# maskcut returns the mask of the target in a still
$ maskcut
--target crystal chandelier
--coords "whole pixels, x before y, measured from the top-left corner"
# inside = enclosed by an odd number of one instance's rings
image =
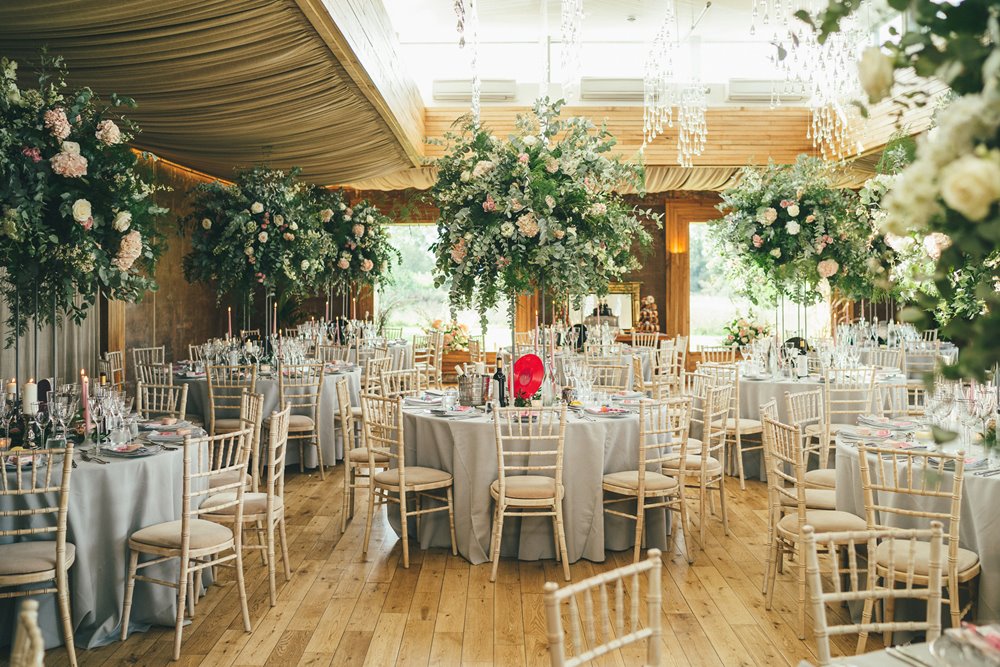
[[[478,65],[479,45],[478,0],[454,0],[454,10],[456,14],[460,49],[469,46],[470,67],[472,76],[472,88],[471,113],[475,123],[479,123],[480,116],[481,82]]]
[[[579,83],[580,54],[581,50],[581,31],[583,16],[583,0],[562,0],[561,7],[561,22],[560,59],[562,71],[562,86],[564,99],[570,101],[576,97]]]
[[[676,72],[676,66],[679,44],[676,9],[673,0],[668,0],[664,19],[654,39],[644,67],[644,89],[643,148],[664,131],[664,126],[673,128],[675,108],[678,126],[678,137],[677,141],[678,163],[683,167],[693,167],[693,157],[703,154],[707,137],[706,109],[708,89],[702,84],[698,64],[700,41],[696,38],[690,38],[692,73],[688,81],[680,82]]]

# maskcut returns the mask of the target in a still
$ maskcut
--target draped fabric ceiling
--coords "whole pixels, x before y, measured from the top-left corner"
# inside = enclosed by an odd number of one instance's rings
[[[144,129],[135,146],[217,177],[230,178],[234,167],[264,163],[281,168],[302,167],[305,180],[321,183],[342,183],[404,169],[413,164],[386,124],[350,78],[295,2],[282,0],[5,0],[0,3],[0,55],[16,58],[26,79],[31,75],[43,44],[51,53],[65,56],[72,85],[88,85],[104,96],[112,92],[136,98],[140,107],[129,114]]]

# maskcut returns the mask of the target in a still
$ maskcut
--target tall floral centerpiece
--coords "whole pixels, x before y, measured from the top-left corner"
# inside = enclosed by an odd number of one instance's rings
[[[448,285],[452,309],[475,308],[486,331],[486,312],[497,306],[502,297],[510,299],[512,316],[516,295],[539,288],[557,294],[606,294],[609,283],[640,267],[634,249],[650,244],[650,236],[643,226],[643,217],[659,222],[659,216],[627,205],[616,190],[629,182],[641,191],[645,174],[639,165],[623,161],[611,153],[616,141],[604,126],[597,128],[586,118],[560,118],[562,101],[537,100],[530,114],[518,115],[515,132],[503,140],[470,118],[465,120],[459,132],[444,135],[449,152],[437,161],[438,178],[430,193],[433,203],[439,208],[438,239],[432,248],[436,255],[436,285]]]
[[[262,166],[238,171],[233,185],[216,182],[201,185],[196,189],[191,213],[185,221],[192,230],[192,250],[184,259],[185,277],[192,282],[203,282],[213,285],[220,301],[227,295],[251,299],[256,288],[262,288],[266,294],[282,298],[313,295],[317,290],[331,245],[318,220],[310,214],[309,187],[296,180],[299,170],[283,171]]]
[[[710,232],[715,243],[729,260],[731,273],[736,277],[738,286],[756,304],[762,292],[756,278],[766,280],[773,290],[767,293],[783,295],[798,303],[811,303],[819,299],[821,287],[827,285],[852,291],[861,253],[859,249],[860,224],[849,212],[852,195],[834,186],[835,168],[816,158],[801,156],[791,165],[769,164],[766,168],[746,167],[737,186],[723,192],[719,209],[726,215],[710,223]]]
[[[156,186],[128,144],[140,130],[120,110],[134,106],[133,100],[112,95],[106,104],[89,87],[70,92],[65,84],[66,71],[61,58],[42,54],[37,87],[19,88],[16,61],[0,59],[0,265],[5,269],[0,288],[10,308],[8,345],[25,330],[29,318],[37,324],[67,315],[78,322],[84,319],[100,292],[110,299],[132,302],[140,300],[146,291],[157,289],[152,276],[159,250],[154,219],[168,211],[154,203],[151,196],[163,187]]]
[[[321,280],[325,287],[339,294],[345,295],[361,286],[379,288],[389,283],[393,266],[401,261],[401,254],[391,243],[388,232],[392,220],[366,199],[349,206],[342,192],[325,188],[315,188],[311,195],[311,204],[324,232],[330,238],[331,250],[327,257]]]
[[[957,362],[944,368],[946,375],[981,378],[1000,362],[1000,346],[996,345],[996,332],[1000,330],[1000,147],[1000,49],[996,3],[992,0],[968,0],[953,4],[924,0],[890,0],[890,8],[907,12],[904,32],[893,35],[882,46],[866,49],[859,62],[860,80],[872,104],[892,94],[895,70],[913,68],[919,76],[938,79],[948,85],[958,98],[939,114],[937,130],[919,139],[915,160],[901,172],[884,199],[884,229],[898,236],[917,234],[934,239],[933,278],[940,299],[950,303],[960,293],[973,294],[982,302],[978,313],[970,318],[954,317],[941,327],[941,334],[962,347]],[[800,12],[799,17],[817,26],[820,40],[839,30],[841,20],[858,8],[857,0],[834,0],[816,18]],[[901,315],[923,327],[934,327],[933,310],[939,299],[925,294]],[[975,270],[961,284],[955,285],[952,276],[971,267]],[[919,99],[919,92],[906,95],[911,99]]]

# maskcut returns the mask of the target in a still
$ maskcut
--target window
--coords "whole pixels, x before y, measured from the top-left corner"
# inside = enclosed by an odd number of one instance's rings
[[[774,331],[777,321],[785,339],[799,334],[807,337],[828,336],[830,329],[830,309],[828,297],[804,309],[786,298],[781,307],[755,306],[736,289],[725,273],[722,258],[714,247],[709,236],[707,223],[694,222],[689,224],[690,308],[690,348],[696,350],[700,346],[721,344],[723,339],[722,327],[737,316],[752,316],[754,320],[769,323]]]
[[[447,321],[450,317],[447,287],[434,287],[433,273],[435,259],[430,247],[437,237],[436,227],[429,225],[390,225],[388,231],[393,244],[401,252],[402,260],[393,270],[393,283],[387,286],[377,295],[379,312],[389,312],[386,318],[388,326],[402,327],[404,336],[408,338],[421,333],[434,320],[439,319]],[[506,308],[488,312],[488,325],[485,338],[487,351],[510,344],[510,327]],[[478,335],[481,329],[478,314],[470,309],[456,313],[458,322],[467,325],[472,335]]]

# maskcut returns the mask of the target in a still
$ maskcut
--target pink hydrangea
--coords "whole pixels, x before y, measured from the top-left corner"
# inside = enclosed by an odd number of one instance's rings
[[[37,163],[42,160],[42,156],[40,150],[36,147],[22,147],[22,153],[25,157],[30,158],[33,162]]]
[[[350,267],[350,263],[349,259],[345,257],[341,257],[339,260],[337,265],[339,269],[345,270]]]
[[[128,271],[142,252],[142,241],[141,234],[136,230],[132,230],[123,237],[121,243],[118,253],[112,263],[123,272]]]
[[[359,238],[363,236],[365,232],[365,226],[361,224],[356,224],[352,226],[352,231],[355,237]]]
[[[829,278],[836,274],[839,269],[839,265],[834,259],[827,259],[817,263],[817,271],[821,278]]]
[[[519,217],[516,222],[518,228],[523,235],[528,238],[532,238],[538,234],[540,229],[533,213],[531,212],[527,212]]]
[[[485,201],[482,205],[484,212],[492,212],[496,210],[496,203],[492,196],[488,194]]]
[[[522,164],[527,164],[529,161],[529,155],[526,153],[520,153],[518,156],[518,162]]]
[[[79,144],[72,142],[63,142],[61,151],[51,158],[50,162],[53,172],[58,175],[70,178],[77,178],[85,176],[87,172],[88,163],[87,159],[80,154]]]
[[[122,140],[122,135],[120,130],[116,124],[110,120],[103,120],[98,125],[95,135],[97,139],[106,145],[112,145],[119,144]]]
[[[45,127],[50,130],[53,136],[60,140],[66,139],[70,133],[71,127],[64,109],[60,108],[45,111],[43,118]]]

